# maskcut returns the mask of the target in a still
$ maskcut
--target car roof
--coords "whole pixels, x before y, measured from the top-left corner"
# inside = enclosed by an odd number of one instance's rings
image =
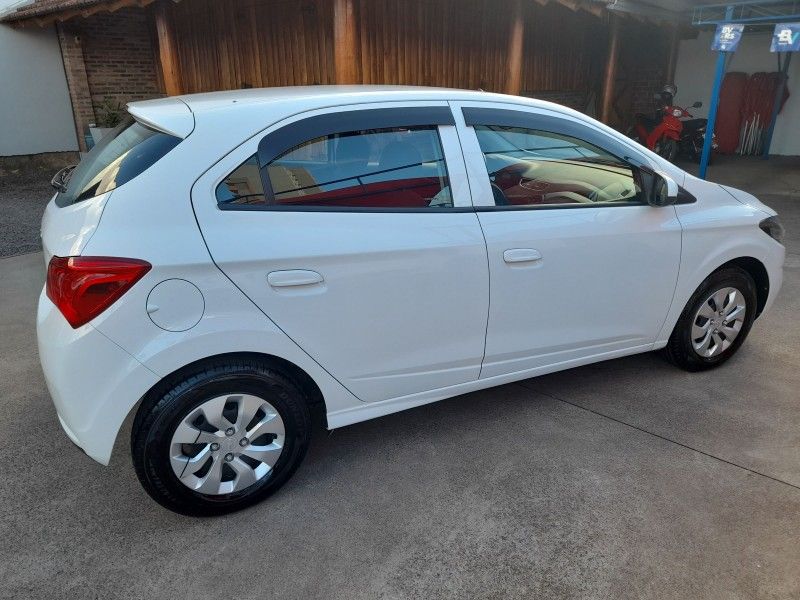
[[[207,113],[226,111],[244,112],[268,105],[283,104],[292,107],[303,106],[303,110],[355,103],[394,101],[467,101],[472,100],[514,103],[566,112],[574,112],[566,107],[541,100],[481,91],[414,86],[366,85],[320,85],[289,87],[259,88],[191,94],[129,103],[128,110],[139,121],[149,126],[182,138],[188,136],[194,128],[196,119]]]
[[[244,105],[258,103],[293,100],[318,100],[342,102],[349,100],[363,101],[367,99],[378,102],[386,100],[434,100],[497,99],[521,98],[475,90],[466,90],[417,86],[370,85],[319,85],[313,86],[279,87],[235,90],[203,93],[179,96],[193,111],[201,111],[215,109],[235,103]]]

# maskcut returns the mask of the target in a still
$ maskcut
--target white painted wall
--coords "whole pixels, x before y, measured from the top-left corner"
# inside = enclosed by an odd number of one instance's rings
[[[10,156],[59,151],[74,151],[78,149],[72,111],[63,64],[57,37],[53,29],[40,29],[36,27],[14,28],[0,23],[0,156]],[[17,1],[0,0],[0,14]]]
[[[689,109],[697,117],[706,117],[712,89],[717,53],[710,50],[714,32],[704,30],[695,40],[683,40],[680,45],[676,70],[675,84],[679,87],[675,103],[681,106],[687,106],[698,100],[702,101],[704,105],[702,109]],[[771,147],[771,154],[788,155],[800,155],[800,53],[792,58],[789,70],[788,88],[791,95],[787,101],[778,117]],[[777,71],[777,56],[770,52],[771,32],[750,32],[746,29],[738,49],[730,60],[728,71],[744,72],[750,74],[763,71],[772,72]]]

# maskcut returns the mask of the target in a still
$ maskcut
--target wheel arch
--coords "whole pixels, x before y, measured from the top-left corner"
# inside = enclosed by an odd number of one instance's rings
[[[771,282],[766,265],[762,260],[749,255],[742,255],[731,258],[729,253],[727,257],[720,257],[696,268],[690,278],[691,282],[679,283],[679,291],[674,298],[670,311],[655,342],[654,349],[662,348],[667,342],[674,329],[687,302],[708,277],[719,270],[730,267],[736,267],[742,269],[752,277],[756,285],[757,299],[756,317],[758,317],[769,304],[770,298]],[[779,280],[776,285],[781,285]]]
[[[201,370],[207,365],[215,362],[228,360],[255,359],[280,371],[288,377],[301,389],[307,402],[313,418],[327,427],[326,405],[324,397],[318,383],[303,369],[285,358],[265,353],[248,351],[222,353],[197,359],[178,368],[163,377],[148,390],[137,403],[132,406],[125,421],[133,422],[139,414],[142,406],[148,405],[157,398],[194,372]]]
[[[761,314],[765,307],[769,296],[770,284],[768,272],[764,263],[754,257],[744,256],[729,261],[721,265],[711,273],[733,266],[740,268],[749,274],[753,279],[756,285],[757,299],[757,305],[756,318]]]

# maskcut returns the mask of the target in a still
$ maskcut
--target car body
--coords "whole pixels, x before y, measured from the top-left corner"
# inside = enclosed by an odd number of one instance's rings
[[[781,285],[784,247],[758,226],[776,214],[749,194],[695,178],[599,122],[562,106],[530,99],[480,92],[423,88],[315,86],[201,94],[132,103],[128,111],[163,155],[126,181],[124,161],[75,202],[64,202],[62,191],[48,204],[41,227],[45,261],[52,266],[53,257],[121,257],[149,265],[132,286],[87,322],[73,326],[44,289],[39,302],[37,324],[41,362],[61,423],[70,438],[92,458],[107,465],[122,423],[160,383],[214,356],[267,356],[323,406],[328,428],[332,429],[464,393],[567,368],[665,347],[693,293],[718,268],[734,263],[749,273],[757,287],[759,313],[770,307]],[[669,189],[669,199],[658,207],[645,202],[645,177],[655,178]],[[125,161],[148,159],[134,144]]]

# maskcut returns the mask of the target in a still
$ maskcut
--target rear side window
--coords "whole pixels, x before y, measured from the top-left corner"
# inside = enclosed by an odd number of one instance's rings
[[[159,160],[180,142],[180,138],[149,128],[130,118],[109,133],[86,155],[72,173],[66,185],[65,191],[59,193],[56,201],[59,206],[64,206],[94,197],[114,189],[135,178]]]
[[[453,206],[442,147],[437,126],[411,126],[360,130],[332,134],[311,139],[292,148],[273,159],[261,172],[255,155],[228,175],[215,191],[219,205],[253,205],[281,207],[408,209],[447,208]],[[270,188],[266,193],[261,181],[265,174]]]

